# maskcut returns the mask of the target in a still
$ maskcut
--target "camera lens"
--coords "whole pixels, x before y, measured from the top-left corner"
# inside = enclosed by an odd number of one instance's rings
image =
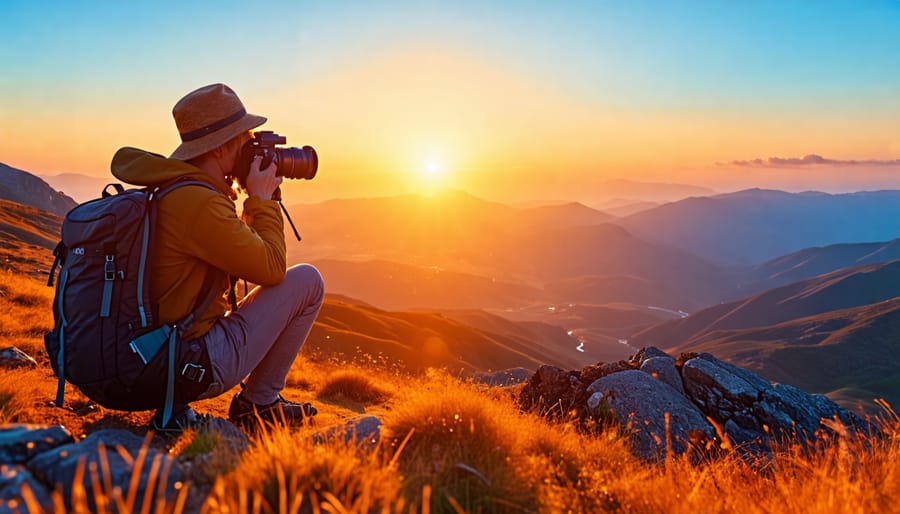
[[[318,161],[317,155],[314,149],[310,146],[305,146],[301,148],[294,147],[284,148],[276,148],[275,152],[277,156],[277,175],[292,179],[311,179],[315,177],[317,171]]]

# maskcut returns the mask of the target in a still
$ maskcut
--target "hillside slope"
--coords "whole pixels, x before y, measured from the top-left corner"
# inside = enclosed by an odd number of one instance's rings
[[[58,215],[63,216],[77,204],[73,199],[55,190],[39,177],[19,169],[0,163],[0,198],[29,206]]]
[[[827,273],[843,268],[884,262],[900,259],[900,239],[894,239],[890,241],[873,243],[845,243],[808,248],[776,258],[759,265],[755,266],[743,273],[740,279],[739,290],[744,296]]]
[[[378,362],[397,366],[409,371],[421,371],[428,367],[444,367],[455,372],[487,371],[519,367],[535,369],[542,364],[576,367],[584,365],[574,350],[574,343],[564,347],[557,339],[534,340],[507,328],[498,334],[477,329],[439,314],[420,312],[391,312],[329,296],[304,347],[315,353],[334,354],[350,358],[361,354]],[[536,334],[533,330],[524,333]]]
[[[653,345],[670,348],[713,331],[736,329],[773,325],[790,320],[874,303],[900,296],[900,259],[886,263],[847,268],[823,275],[766,291],[743,299],[710,307],[682,319],[667,321],[633,335],[629,340],[636,345]]]
[[[54,214],[14,202],[0,199],[0,266],[19,272],[37,276],[48,272],[53,259],[52,250],[59,240],[62,218]]]

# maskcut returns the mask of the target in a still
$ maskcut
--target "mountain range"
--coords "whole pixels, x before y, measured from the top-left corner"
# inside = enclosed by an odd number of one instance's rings
[[[692,314],[687,317],[661,323],[631,336],[630,341],[642,346],[653,345],[663,348],[677,347],[711,332],[774,325],[787,321],[845,309],[877,303],[900,296],[900,259],[884,263],[838,269],[832,272],[764,291],[737,301],[715,305]]]
[[[837,269],[900,259],[900,239],[895,239],[885,242],[839,244],[810,248],[779,257],[748,269],[740,275],[738,289],[745,295],[823,274]]]
[[[634,235],[650,241],[668,244],[704,257],[723,266],[752,266],[806,248],[842,243],[881,242],[900,238],[900,191],[878,191],[837,194],[815,192],[797,193],[756,189],[699,198],[690,198],[662,205],[615,221]]]
[[[622,283],[622,290],[601,293],[602,298],[582,298],[578,300],[599,303],[637,299],[669,308],[694,309],[719,300],[734,288],[733,279],[715,264],[670,245],[648,242],[635,237],[622,228],[609,222],[610,216],[576,203],[545,207],[515,208],[482,200],[460,191],[431,197],[407,196],[358,200],[337,200],[316,204],[288,207],[301,224],[302,242],[288,239],[288,262],[338,261],[379,263],[367,280],[367,291],[379,277],[393,274],[376,271],[387,263],[435,269],[478,277],[483,281],[553,291],[531,297],[538,301],[566,301],[556,293],[579,288],[585,297],[593,289],[579,286],[571,281]],[[431,307],[421,303],[421,296],[408,295],[402,307]],[[359,276],[351,265],[344,266],[352,276],[336,280],[351,285]],[[379,291],[390,291],[395,283],[384,280],[375,288]],[[640,280],[648,285],[636,293],[629,285]],[[352,296],[359,296],[359,290],[340,290]],[[389,293],[397,301],[402,300],[395,289]]]
[[[839,195],[749,190],[736,193],[673,201],[621,218],[575,203],[520,208],[487,201],[456,191],[438,195],[336,200],[288,207],[303,234],[303,242],[289,242],[289,262],[311,261],[323,271],[330,294],[308,342],[311,351],[339,354],[349,358],[383,359],[414,370],[436,365],[466,372],[550,363],[570,368],[618,360],[651,343],[671,351],[709,351],[769,378],[828,395],[848,406],[878,396],[900,403],[896,343],[900,335],[900,191],[885,191]],[[49,267],[49,250],[56,243],[61,218],[33,205],[49,198],[67,198],[22,175],[0,169],[0,175],[36,185],[34,200],[17,183],[0,189],[0,257],[16,270],[34,274]]]

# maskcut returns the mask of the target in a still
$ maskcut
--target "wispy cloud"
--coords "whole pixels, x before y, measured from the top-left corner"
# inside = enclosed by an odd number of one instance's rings
[[[749,160],[736,160],[725,163],[716,163],[721,166],[755,167],[768,168],[803,166],[812,166],[816,165],[823,166],[900,166],[900,159],[882,160],[845,160],[831,159],[815,154],[810,154],[800,158],[769,157],[764,159],[760,158]]]

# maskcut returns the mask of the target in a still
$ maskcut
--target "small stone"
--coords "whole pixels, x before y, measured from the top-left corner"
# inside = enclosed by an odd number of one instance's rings
[[[374,447],[378,442],[380,438],[380,430],[382,423],[380,419],[374,416],[367,416],[349,420],[342,426],[333,427],[324,433],[318,433],[313,436],[315,442],[320,444],[329,441],[333,440],[338,437],[342,438],[346,442],[355,442],[358,447]]]
[[[39,365],[32,357],[15,347],[9,347],[0,349],[0,367],[11,369],[15,368],[26,367],[35,368]]]

